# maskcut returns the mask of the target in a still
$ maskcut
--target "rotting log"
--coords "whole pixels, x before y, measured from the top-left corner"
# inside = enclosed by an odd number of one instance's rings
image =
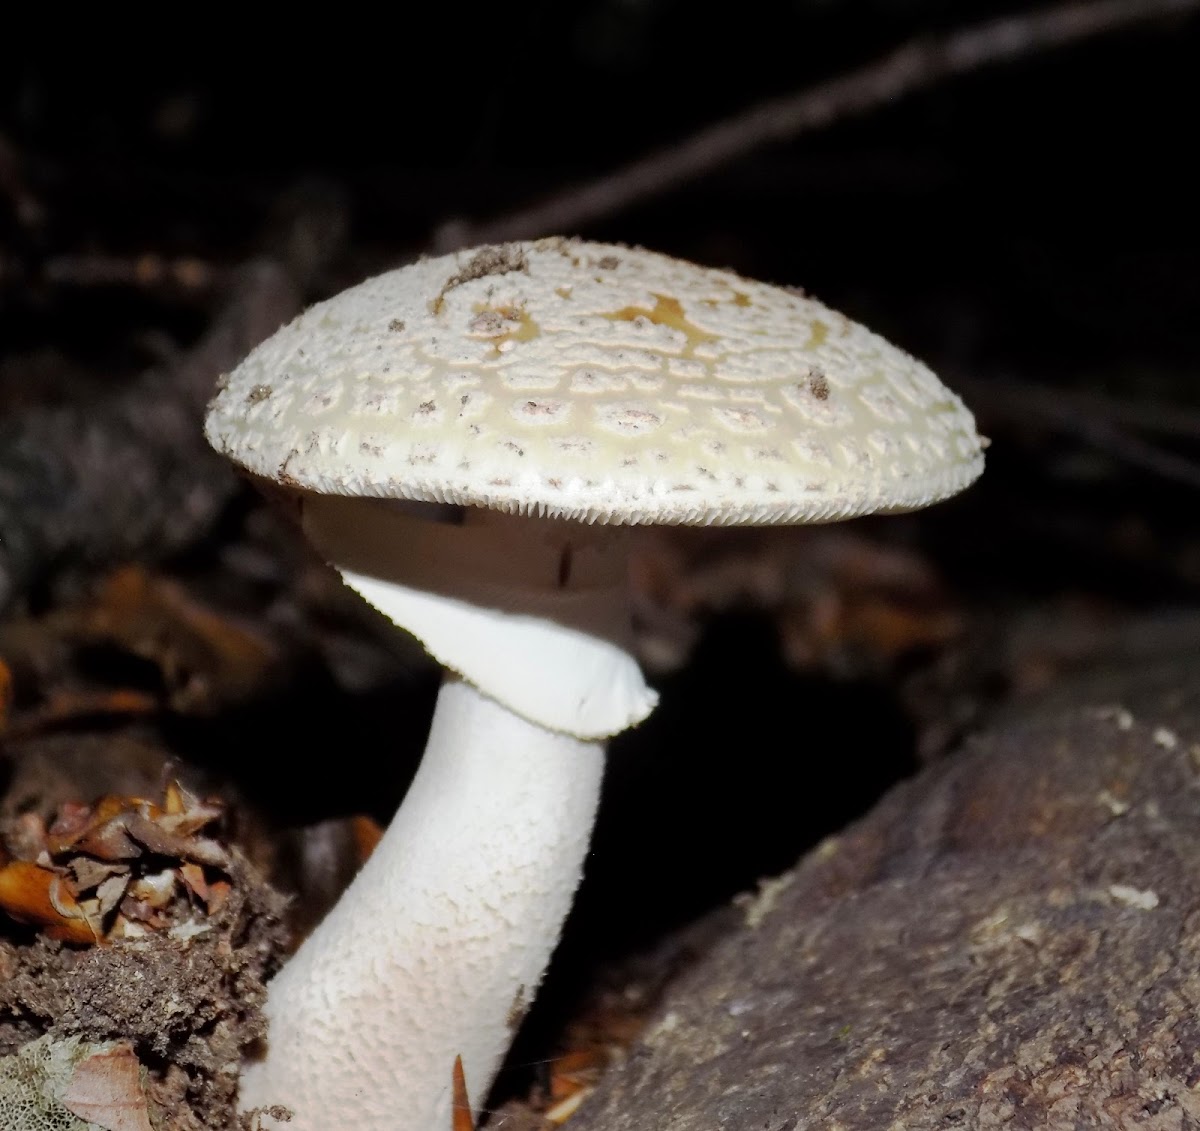
[[[966,748],[894,790],[872,813],[743,904],[742,922],[669,989],[643,1036],[570,1122],[573,1131],[624,1131],[657,1126],[679,1131],[802,1131],[807,1128],[1112,1127],[1175,1128],[1200,1122],[1200,1021],[1194,1004],[1200,997],[1200,694],[1184,660],[1140,671],[1114,671],[1065,684],[1036,708],[1009,711]]]

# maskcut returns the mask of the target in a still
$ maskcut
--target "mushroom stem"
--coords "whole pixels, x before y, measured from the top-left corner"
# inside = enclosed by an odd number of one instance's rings
[[[512,1036],[548,962],[579,881],[599,797],[604,758],[602,743],[571,738],[524,720],[460,679],[447,676],[441,689],[424,758],[397,817],[344,897],[271,984],[267,1011],[270,1024],[268,1054],[242,1074],[242,1109],[282,1104],[295,1114],[291,1122],[261,1124],[293,1131],[327,1131],[352,1124],[359,1131],[440,1131],[451,1126],[453,1061],[460,1054],[473,1104],[482,1105]]]

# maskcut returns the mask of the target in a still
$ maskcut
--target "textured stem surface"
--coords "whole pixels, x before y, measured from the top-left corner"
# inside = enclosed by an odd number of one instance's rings
[[[243,1073],[242,1108],[281,1104],[295,1112],[290,1124],[264,1119],[263,1126],[298,1131],[450,1131],[451,1077],[455,1056],[461,1054],[472,1104],[481,1106],[526,1005],[532,1000],[578,885],[599,797],[603,766],[603,746],[548,731],[516,716],[462,681],[450,679],[443,685],[422,765],[396,819],[345,896],[269,987],[269,1045],[267,1057]]]

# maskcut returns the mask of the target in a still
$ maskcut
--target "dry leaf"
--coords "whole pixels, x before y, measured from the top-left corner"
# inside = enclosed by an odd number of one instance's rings
[[[124,819],[125,828],[129,835],[147,850],[158,855],[179,858],[227,871],[232,867],[229,855],[223,847],[214,840],[175,832],[165,825],[171,818],[160,821],[149,820],[137,813],[130,813]]]
[[[554,1126],[559,1126],[567,1122],[575,1113],[584,1100],[594,1091],[594,1086],[588,1086],[573,1093],[547,1110],[542,1117]]]
[[[373,852],[383,835],[383,827],[371,817],[363,815],[357,815],[350,819],[351,828],[358,864],[361,867]]]
[[[101,587],[92,606],[81,615],[78,629],[81,637],[107,640],[157,665],[168,688],[170,707],[182,713],[211,713],[226,704],[242,701],[262,688],[278,668],[278,655],[270,641],[250,626],[206,608],[177,583],[148,574],[135,565],[115,570]]]
[[[167,868],[157,872],[141,876],[130,887],[129,894],[135,899],[155,909],[165,908],[174,896],[176,888],[176,868]]]
[[[232,890],[231,882],[224,880],[217,880],[210,883],[208,895],[206,902],[207,911],[210,916],[216,915],[227,900]]]
[[[475,1131],[475,1121],[472,1115],[465,1079],[461,1056],[456,1056],[452,1076],[453,1098],[453,1110],[452,1131]]]
[[[76,893],[80,893],[97,888],[103,883],[115,876],[129,876],[129,865],[100,861],[84,856],[75,856],[66,863],[66,869]]]
[[[162,929],[173,922],[172,905],[184,894],[179,911],[199,900],[212,916],[226,900],[231,889],[228,878],[233,863],[229,853],[217,840],[196,834],[223,814],[219,803],[199,800],[174,782],[167,788],[163,807],[140,797],[109,795],[92,806],[68,803],[61,806],[48,830],[39,820],[8,822],[0,852],[0,909],[56,938],[78,943],[102,942],[112,938],[141,936],[143,927]]]
[[[93,716],[134,716],[152,714],[159,710],[159,702],[152,695],[133,689],[119,689],[111,691],[59,690],[52,692],[44,703],[15,717],[9,729],[10,737],[24,739]]]
[[[136,859],[143,854],[142,849],[130,836],[126,830],[123,816],[117,816],[93,827],[68,847],[85,852],[106,861],[122,861]],[[66,850],[52,842],[50,848],[52,854],[57,855]]]
[[[119,905],[124,897],[129,881],[127,874],[115,874],[96,886],[96,899],[99,917],[103,918]]]
[[[108,1131],[153,1131],[141,1077],[141,1067],[129,1044],[122,1042],[102,1052],[98,1052],[81,1061],[76,1067],[60,1098],[61,1104],[78,1117]]]
[[[562,1100],[594,1084],[607,1063],[607,1056],[601,1048],[574,1049],[553,1059],[550,1068],[550,1098],[556,1101]]]
[[[210,884],[205,875],[203,870],[198,864],[190,863],[185,863],[178,868],[180,878],[190,893],[201,901],[207,904],[210,894]]]
[[[164,794],[164,812],[170,816],[176,816],[182,814],[194,803],[194,799],[183,788],[177,780],[172,780],[167,784]]]
[[[0,868],[0,908],[19,922],[38,927],[49,937],[75,943],[95,943],[96,936],[76,901],[56,873],[25,861],[12,861]]]

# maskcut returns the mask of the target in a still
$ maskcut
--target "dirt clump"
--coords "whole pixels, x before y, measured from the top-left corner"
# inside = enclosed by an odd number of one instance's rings
[[[147,1073],[146,1090],[153,1103],[172,1113],[172,1128],[220,1129],[238,1126],[235,1107],[239,1067],[246,1048],[265,1035],[265,982],[281,963],[286,950],[285,901],[234,848],[223,848],[219,899],[180,880],[159,907],[151,909],[127,895],[101,923],[110,923],[141,912],[134,937],[102,937],[87,946],[50,939],[44,922],[4,922],[0,945],[0,1055],[10,1054],[38,1037],[75,1038],[91,1043],[128,1041]],[[196,880],[195,863],[171,859],[156,850],[152,876],[170,875],[172,867]],[[64,885],[79,868],[42,856],[41,864],[61,870]]]

